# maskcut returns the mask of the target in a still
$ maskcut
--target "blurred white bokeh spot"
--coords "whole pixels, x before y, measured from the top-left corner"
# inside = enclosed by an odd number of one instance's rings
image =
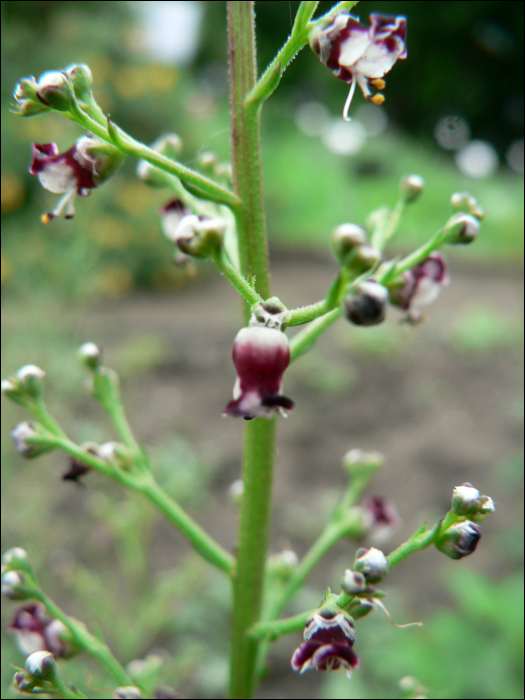
[[[518,139],[511,143],[506,152],[505,156],[507,163],[511,169],[518,173],[523,174],[524,172],[524,139]]]
[[[141,18],[142,42],[145,52],[149,54],[151,58],[164,63],[173,64],[186,64],[192,60],[197,50],[203,11],[202,3],[195,1],[183,0],[177,1],[173,0],[161,1],[154,0],[146,2],[131,2],[130,6]]]
[[[436,125],[434,131],[434,136],[438,144],[443,148],[449,150],[456,150],[460,148],[468,142],[470,135],[470,128],[467,122],[462,117],[454,115],[449,115],[439,120]]]
[[[332,152],[339,155],[351,155],[355,154],[361,150],[367,141],[367,135],[364,125],[358,120],[354,116],[350,122],[346,122],[339,118],[331,120],[326,124],[322,130],[321,137],[326,148]]]
[[[376,137],[382,134],[386,129],[388,125],[388,117],[384,107],[365,102],[364,104],[360,104],[355,110],[355,116],[363,125],[369,137]]]
[[[304,135],[311,137],[315,137],[320,136],[323,128],[330,119],[330,112],[324,103],[316,101],[310,101],[301,103],[295,113],[295,121],[297,126]]]
[[[458,167],[464,175],[474,178],[485,178],[493,174],[498,167],[499,163],[498,155],[495,149],[489,142],[479,140],[475,140],[470,142],[455,153],[455,160]]]

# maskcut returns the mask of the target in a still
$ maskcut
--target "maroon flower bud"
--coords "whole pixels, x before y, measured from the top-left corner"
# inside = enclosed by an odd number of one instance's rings
[[[363,501],[362,506],[365,512],[365,519],[369,525],[372,541],[377,544],[386,542],[394,531],[399,525],[401,521],[392,501],[384,497],[369,497]]]
[[[293,654],[291,662],[292,668],[302,674],[309,669],[314,669],[326,671],[336,670],[343,666],[349,678],[353,669],[359,667],[359,660],[352,648],[355,638],[355,629],[353,620],[349,614],[338,608],[334,609],[330,606],[323,606],[310,618],[306,622],[304,633],[305,642],[300,645]]]
[[[178,247],[184,254],[200,258],[210,258],[221,247],[226,227],[226,220],[218,216],[213,218],[200,215],[188,215],[181,220],[174,234],[174,238]]]
[[[435,541],[435,545],[438,550],[444,553],[449,557],[456,560],[472,554],[475,550],[482,534],[479,526],[472,522],[468,521],[463,521],[454,524],[449,528]]]
[[[433,252],[419,264],[404,273],[399,280],[389,288],[391,303],[408,312],[407,319],[414,323],[422,319],[419,307],[430,304],[437,299],[442,288],[449,284],[449,280],[445,258],[438,252]]]
[[[258,417],[269,417],[274,410],[283,414],[283,409],[293,409],[294,402],[282,394],[282,376],[290,361],[290,349],[287,337],[281,330],[283,312],[275,314],[267,311],[265,317],[262,309],[252,315],[249,326],[241,329],[235,339],[233,349],[233,359],[238,375],[233,389],[234,400],[227,405],[222,414],[227,415],[241,416],[248,420]]]
[[[49,71],[40,76],[37,85],[36,97],[41,103],[58,111],[69,111],[73,106],[75,99],[75,94],[72,82],[66,72],[62,71]]]
[[[366,280],[353,286],[350,291],[345,297],[344,302],[344,307],[346,318],[352,323],[356,325],[367,326],[377,325],[384,320],[388,298],[388,291],[385,287],[373,280]]]
[[[65,211],[65,219],[74,218],[74,203],[76,196],[88,196],[91,190],[101,185],[122,165],[126,155],[111,145],[90,135],[79,138],[69,150],[61,154],[56,144],[33,144],[33,161],[30,168],[30,173],[37,176],[44,188],[56,194],[64,194],[56,208],[42,217],[43,223],[47,223],[52,219],[58,217]]]
[[[309,37],[310,46],[324,64],[330,68],[336,77],[352,85],[342,116],[346,119],[356,84],[358,84],[365,98],[376,104],[382,104],[385,97],[380,93],[372,94],[371,87],[381,90],[385,87],[384,75],[390,71],[397,60],[407,58],[406,41],[406,18],[401,16],[394,17],[375,14],[370,15],[370,27],[363,26],[355,17],[342,12],[332,17],[328,24],[322,19],[315,23]]]
[[[342,590],[349,595],[354,596],[365,591],[367,584],[365,577],[361,572],[357,572],[350,569],[346,569],[341,584]]]
[[[192,215],[190,210],[180,199],[176,198],[169,201],[159,212],[161,219],[161,225],[164,235],[171,241],[176,244],[178,240],[178,231],[179,225],[184,218]],[[191,261],[191,257],[176,248],[176,253],[172,261],[177,265],[185,265]]]

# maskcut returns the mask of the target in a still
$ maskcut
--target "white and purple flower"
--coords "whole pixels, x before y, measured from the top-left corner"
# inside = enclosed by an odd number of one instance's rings
[[[281,329],[281,314],[269,312],[265,314],[252,314],[249,326],[241,329],[235,339],[233,349],[233,361],[238,374],[233,393],[234,400],[229,403],[223,411],[224,415],[241,416],[247,420],[257,417],[270,417],[273,411],[283,413],[283,409],[293,409],[294,402],[282,394],[282,376],[290,361],[290,349],[287,337]]]
[[[42,220],[44,224],[65,212],[65,219],[71,219],[75,216],[74,202],[77,195],[85,197],[109,178],[123,163],[125,155],[112,146],[87,134],[78,139],[70,149],[61,154],[55,143],[43,144],[33,144],[33,160],[29,172],[38,177],[43,187],[51,192],[64,195],[55,209],[43,215]]]
[[[10,632],[14,633],[17,645],[23,654],[28,655],[38,651],[50,651],[56,658],[69,657],[77,650],[71,641],[66,641],[70,636],[68,630],[62,622],[56,619],[50,618],[46,615],[45,607],[39,603],[23,606],[17,610],[13,621],[8,628]]]
[[[405,17],[370,14],[370,27],[363,26],[358,19],[347,13],[338,13],[328,24],[318,23],[312,31],[309,38],[310,46],[324,64],[331,69],[336,77],[352,85],[344,108],[343,117],[348,121],[348,111],[357,83],[365,98],[378,105],[384,103],[384,97],[380,92],[372,93],[371,88],[382,90],[385,86],[384,75],[390,71],[398,59],[405,59],[407,55],[406,42],[407,22]]]
[[[407,320],[414,323],[421,321],[420,307],[430,304],[436,300],[442,288],[450,283],[446,262],[443,256],[437,252],[433,252],[423,261],[409,270],[403,273],[400,283],[390,288],[390,302],[408,312]]]
[[[294,652],[291,662],[292,668],[302,674],[310,669],[329,671],[336,670],[343,666],[349,678],[353,670],[359,666],[359,658],[352,649],[355,639],[355,630],[353,619],[342,610],[334,611],[330,607],[322,608],[307,620],[304,632],[304,641]]]

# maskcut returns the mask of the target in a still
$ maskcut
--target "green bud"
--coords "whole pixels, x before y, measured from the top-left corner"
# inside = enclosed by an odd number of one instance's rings
[[[33,458],[50,451],[54,450],[56,446],[54,438],[42,425],[36,422],[32,422],[24,421],[15,427],[10,434],[15,443],[15,449],[24,457],[29,458]]]
[[[475,550],[482,534],[479,526],[472,522],[468,521],[463,521],[454,524],[450,527],[436,539],[434,544],[438,550],[455,560],[460,559],[473,553]]]
[[[94,370],[99,367],[102,355],[102,351],[99,346],[92,342],[86,342],[79,349],[78,353],[80,361],[88,368]]]
[[[388,572],[389,564],[387,559],[383,552],[373,547],[367,549],[363,548],[357,551],[354,563],[354,571],[362,573],[366,580],[367,584],[374,584],[383,580]]]
[[[75,96],[80,100],[86,101],[90,99],[93,82],[93,78],[92,73],[88,65],[84,64],[72,64],[66,68],[66,73],[70,79],[74,89]]]
[[[174,133],[169,133],[161,136],[152,144],[152,149],[161,154],[176,161],[183,149],[183,143],[180,137]]]
[[[457,211],[461,211],[466,212],[481,221],[485,217],[486,213],[477,200],[477,199],[467,192],[456,192],[451,197],[450,204]]]
[[[413,175],[404,176],[400,183],[400,193],[406,203],[411,203],[417,200],[421,194],[424,188],[424,180],[421,176],[413,174]]]
[[[368,243],[365,229],[356,224],[350,223],[344,223],[335,228],[332,233],[332,243],[334,254],[337,260],[341,265],[345,266],[348,262],[349,254],[353,252],[357,247]]]
[[[219,250],[222,245],[224,234],[226,230],[226,220],[220,217],[211,218],[202,216],[190,215],[182,219],[176,231],[176,239],[178,248],[184,253],[191,256],[205,259],[212,257]]]
[[[443,229],[447,236],[446,242],[450,244],[468,244],[472,242],[477,238],[480,228],[479,220],[475,217],[469,214],[463,212],[459,212],[451,217]]]
[[[33,572],[29,563],[27,552],[23,549],[19,547],[15,547],[6,551],[1,558],[1,570],[2,574],[12,570]]]
[[[297,554],[292,550],[286,549],[281,552],[270,557],[268,561],[268,573],[272,575],[283,583],[286,583],[290,578],[298,566],[299,560]]]
[[[51,109],[42,103],[37,96],[37,91],[38,87],[35,78],[32,76],[22,79],[16,86],[13,95],[17,103],[13,113],[20,116],[31,116],[45,112]]]
[[[25,365],[17,371],[16,375],[21,389],[33,398],[37,398],[42,395],[43,387],[43,380],[46,374],[45,371],[35,365]]]
[[[77,149],[93,161],[93,180],[97,186],[101,184],[111,177],[122,165],[127,155],[107,142],[92,136],[87,136],[77,142]]]
[[[376,248],[369,244],[364,244],[356,247],[345,259],[345,267],[351,271],[354,275],[360,275],[370,270],[379,264],[382,259],[382,253]]]
[[[66,72],[62,71],[49,71],[40,76],[37,85],[36,98],[45,105],[61,112],[69,112],[73,106],[75,99],[75,94],[72,82]]]
[[[345,454],[343,458],[343,467],[351,477],[358,478],[367,478],[378,470],[383,468],[385,459],[383,454],[376,452],[368,452],[358,449],[352,449]]]
[[[46,680],[52,682],[57,673],[57,667],[52,653],[48,651],[36,651],[27,658],[25,666],[30,676],[39,680]]]
[[[27,583],[26,574],[20,571],[10,570],[1,575],[1,594],[12,600],[25,600],[32,597],[30,588],[28,590]]]
[[[364,592],[367,587],[367,582],[363,573],[351,570],[352,569],[346,569],[341,584],[342,590],[349,595],[353,596],[358,594]]]

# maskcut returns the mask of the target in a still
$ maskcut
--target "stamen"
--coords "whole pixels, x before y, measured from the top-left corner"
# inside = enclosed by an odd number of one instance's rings
[[[50,219],[59,217],[67,207],[67,213],[70,214],[72,209],[73,216],[74,214],[74,208],[72,208],[75,197],[76,197],[76,191],[74,190],[65,194],[60,200],[57,206],[53,211],[48,213],[48,216]],[[68,218],[72,218],[70,215]]]
[[[424,624],[421,622],[416,622],[400,625],[394,622],[391,617],[383,603],[377,599],[371,599],[370,602],[376,607],[378,607],[383,610],[383,611],[394,627],[401,628],[406,628],[416,626],[420,627]]]
[[[348,122],[350,122],[352,118],[348,117],[348,112],[354,95],[356,84],[356,80],[355,75],[352,79],[350,88],[349,93],[346,100],[343,111],[343,119]]]

